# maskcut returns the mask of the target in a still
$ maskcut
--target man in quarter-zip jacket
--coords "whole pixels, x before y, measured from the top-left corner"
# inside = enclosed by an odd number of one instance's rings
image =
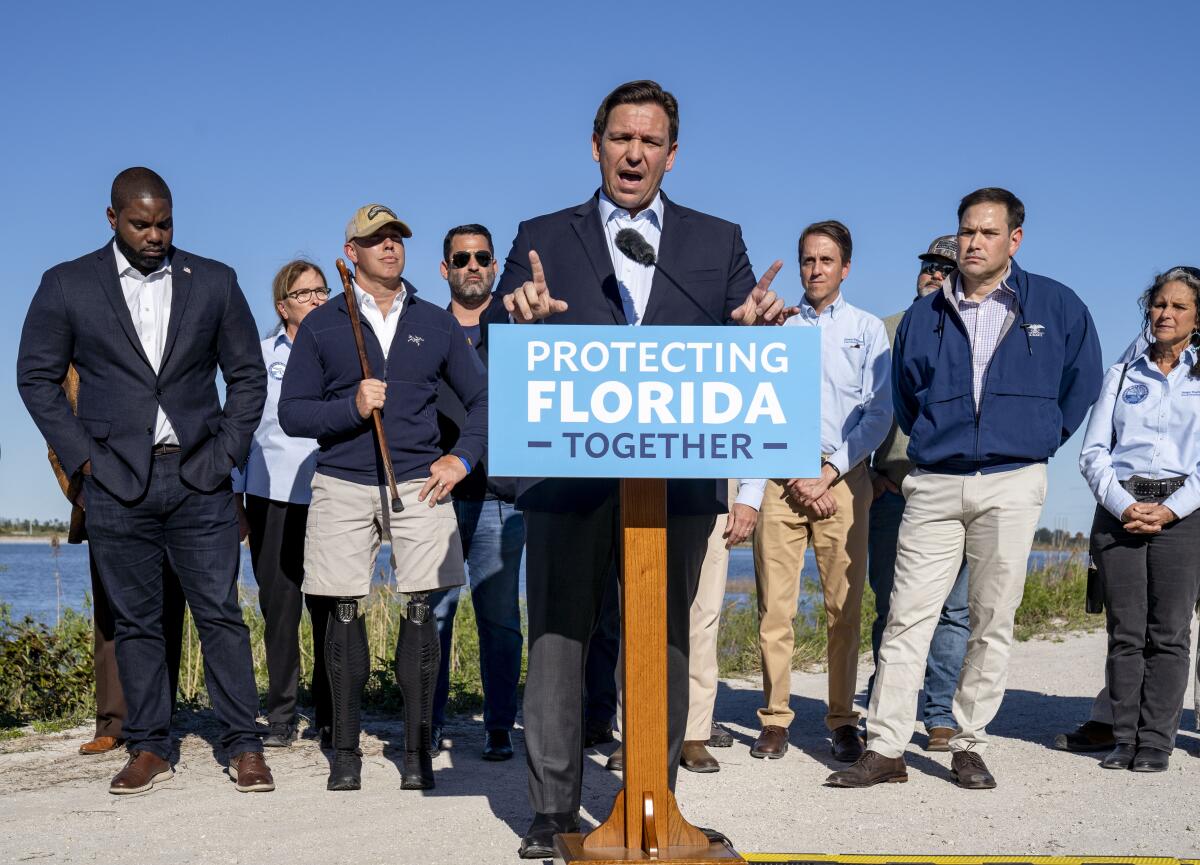
[[[828,777],[832,786],[858,787],[908,778],[902,754],[913,730],[915,709],[932,635],[965,553],[969,569],[968,601],[972,631],[952,710],[960,731],[950,739],[953,778],[964,789],[987,789],[997,785],[981,756],[987,744],[986,726],[997,713],[1004,693],[1015,612],[1022,598],[1029,551],[1046,492],[1046,462],[1081,423],[1098,393],[1102,376],[1098,337],[1087,308],[1069,288],[1053,280],[1023,271],[1012,258],[1021,243],[1024,206],[1016,196],[1004,189],[984,188],[965,196],[958,209],[958,271],[941,290],[915,302],[899,325],[893,352],[894,411],[900,428],[911,437],[907,454],[915,467],[902,484],[906,505],[900,532],[890,615],[882,640],[868,719],[868,749],[852,767]]]

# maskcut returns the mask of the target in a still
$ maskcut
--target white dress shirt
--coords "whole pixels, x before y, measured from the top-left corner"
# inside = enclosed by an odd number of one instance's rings
[[[282,431],[278,418],[278,405],[282,382],[293,343],[282,329],[260,343],[267,374],[267,395],[260,423],[254,434],[245,471],[233,470],[233,487],[235,492],[243,492],[274,501],[305,505],[311,502],[311,484],[315,468],[318,444],[315,439],[291,437]]]
[[[654,266],[645,266],[633,261],[616,248],[615,238],[618,232],[626,228],[637,230],[651,246],[657,255],[661,238],[663,214],[662,195],[657,193],[651,204],[634,217],[625,209],[619,207],[601,191],[599,199],[599,211],[627,322],[632,325],[640,324],[648,304],[655,270]]]
[[[973,394],[977,413],[980,405],[983,382],[1007,320],[1016,305],[1017,297],[1015,290],[1006,282],[1011,273],[1011,265],[998,284],[979,302],[967,300],[958,273],[951,274],[954,296],[967,333],[971,349],[972,363]]]
[[[394,298],[388,313],[385,317],[372,296],[363,290],[354,282],[353,284],[361,315],[371,327],[380,343],[383,355],[386,361],[399,323],[400,315],[406,298],[407,290],[403,284]]]
[[[170,260],[165,258],[161,267],[148,275],[144,275],[130,264],[114,241],[113,247],[118,275],[124,298],[141,345],[155,372],[159,373],[165,346],[170,316],[173,286]],[[153,444],[179,444],[179,440],[163,408],[159,405],[156,417]]]

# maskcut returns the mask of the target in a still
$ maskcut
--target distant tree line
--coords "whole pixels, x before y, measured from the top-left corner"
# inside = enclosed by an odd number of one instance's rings
[[[1044,527],[1040,527],[1035,531],[1034,544],[1040,547],[1067,548],[1087,548],[1088,540],[1082,532],[1071,533],[1060,529],[1051,529]]]
[[[66,534],[69,528],[68,523],[60,519],[45,520],[18,518],[0,518],[0,535],[53,534],[51,533]]]

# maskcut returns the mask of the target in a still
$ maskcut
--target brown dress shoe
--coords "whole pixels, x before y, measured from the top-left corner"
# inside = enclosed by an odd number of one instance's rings
[[[895,758],[888,758],[872,750],[866,750],[858,760],[848,768],[832,773],[825,782],[828,786],[847,788],[859,788],[872,786],[879,783],[903,783],[908,781],[906,766],[903,757]]]
[[[782,757],[788,751],[788,733],[786,728],[775,725],[766,725],[750,749],[751,756],[756,758],[777,759]]]
[[[240,792],[268,792],[276,789],[272,774],[261,752],[247,751],[232,757],[229,762],[228,773],[235,781],[235,787]]]
[[[954,751],[952,758],[951,775],[961,788],[968,789],[991,789],[997,787],[996,782],[980,755],[976,751]]]
[[[618,745],[616,749],[610,754],[606,761],[605,768],[610,771],[618,772],[622,772],[624,768],[624,760],[623,743]]]
[[[835,728],[831,734],[831,749],[833,757],[838,761],[850,763],[857,761],[864,751],[864,746],[857,725],[849,724]]]
[[[694,741],[684,741],[681,753],[680,765],[689,771],[699,773],[711,773],[720,771],[719,763],[708,751],[704,739]]]
[[[955,728],[936,726],[931,728],[927,732],[928,741],[924,749],[928,752],[946,752],[950,750],[949,745],[949,739],[959,731]]]
[[[174,773],[169,762],[148,751],[133,751],[123,769],[114,776],[108,792],[119,795],[140,793],[150,790],[154,784],[170,780]]]
[[[117,749],[123,744],[124,740],[116,737],[108,736],[97,736],[79,747],[79,753],[83,755],[96,755],[110,752]]]

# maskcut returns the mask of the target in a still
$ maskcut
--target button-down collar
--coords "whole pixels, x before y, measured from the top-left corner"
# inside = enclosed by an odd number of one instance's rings
[[[816,321],[823,315],[836,319],[840,313],[846,306],[844,296],[839,289],[838,296],[818,314],[813,306],[808,302],[806,297],[800,302],[801,315],[810,321]]]

